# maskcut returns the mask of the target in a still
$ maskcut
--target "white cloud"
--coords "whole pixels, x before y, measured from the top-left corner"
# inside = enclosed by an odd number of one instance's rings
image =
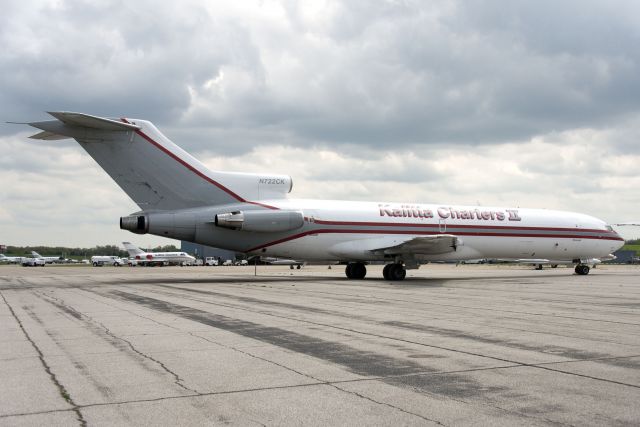
[[[294,175],[296,196],[520,205],[584,211],[609,220],[636,219],[640,128],[639,5],[632,1],[509,2],[493,1],[428,3],[412,1],[289,1],[261,0],[238,2],[188,0],[176,7],[155,2],[44,0],[4,4],[0,24],[0,116],[8,120],[40,120],[46,110],[77,110],[99,115],[147,118],[187,150],[205,158],[213,167],[246,171],[268,169]],[[9,184],[0,189],[0,238],[16,242],[61,243],[70,237],[83,244],[111,243],[118,234],[116,218],[137,208],[79,147],[68,141],[54,144],[26,142],[22,127],[0,125],[0,180]]]

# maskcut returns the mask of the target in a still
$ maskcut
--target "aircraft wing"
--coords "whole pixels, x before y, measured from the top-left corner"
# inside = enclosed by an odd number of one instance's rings
[[[411,237],[400,242],[394,242],[389,246],[370,249],[372,253],[381,253],[387,255],[414,254],[429,255],[435,255],[447,253],[455,251],[459,243],[457,236],[446,234],[440,234],[427,236]]]

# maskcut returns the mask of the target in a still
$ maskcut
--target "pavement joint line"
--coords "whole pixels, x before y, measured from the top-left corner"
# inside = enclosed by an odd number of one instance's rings
[[[445,375],[499,369],[519,368],[519,365],[510,365],[508,366],[499,366],[437,372],[427,372],[382,376],[376,376],[344,380],[330,381],[317,380],[315,383],[297,384],[269,387],[263,387],[212,392],[206,392],[183,395],[167,396],[155,398],[143,399],[134,399],[122,401],[106,402],[82,404],[76,406],[81,409],[104,406],[154,402],[168,400],[183,399],[221,395],[247,393],[274,390],[298,388],[316,386],[328,386],[364,382],[381,381],[379,380],[419,376]],[[21,413],[5,414],[0,414],[0,419],[11,417],[73,411],[74,408],[58,409],[44,411],[38,411]],[[461,403],[470,404],[466,401],[460,400]]]
[[[414,304],[429,305],[433,305],[445,307],[449,307],[496,312],[496,311],[523,315],[540,316],[545,316],[570,319],[575,320],[582,320],[596,322],[601,322],[617,324],[624,324],[632,326],[640,326],[640,323],[636,323],[613,321],[601,319],[584,318],[580,317],[558,315],[551,313],[538,313],[522,311],[504,310],[498,310],[491,308],[477,307],[448,304],[433,303],[422,301],[408,301],[403,299],[378,297],[371,295],[364,295],[344,293],[339,293],[323,291],[319,291],[303,290],[303,292],[314,294],[326,294],[338,296],[346,296],[364,298],[372,298],[377,300],[409,303]]]
[[[355,392],[349,391],[341,388],[334,384],[328,382],[324,382],[320,379],[308,374],[301,372],[289,367],[268,359],[261,357],[240,349],[222,344],[201,336],[193,332],[188,332],[189,335],[202,339],[206,341],[244,354],[278,366],[300,375],[316,381],[320,384],[324,383],[325,384],[330,385],[343,392],[356,395],[361,398],[371,401],[377,404],[387,406],[400,411],[440,425],[444,425],[444,424],[436,420],[431,419],[384,402],[380,402]],[[123,310],[144,318],[148,318],[137,313],[134,313],[128,310]],[[156,321],[156,322],[165,326],[165,324]],[[99,301],[96,299],[91,297],[95,301]],[[107,304],[114,307],[116,307],[111,304]],[[96,292],[92,291],[90,292],[94,293]],[[174,329],[178,328],[172,327]]]
[[[102,323],[94,319],[90,316],[80,312],[69,306],[62,300],[51,295],[45,296],[38,292],[35,293],[42,296],[44,300],[57,307],[63,310],[63,312],[70,311],[76,314],[72,316],[78,320],[84,318],[103,329],[104,333],[116,340],[124,341],[132,351],[142,357],[153,362],[161,367],[166,372],[172,376],[176,385],[183,389],[193,393],[200,394],[197,390],[191,388],[182,383],[185,381],[178,375],[170,369],[162,362],[149,355],[146,354],[139,350],[128,340],[116,335],[107,327]],[[55,300],[53,301],[49,300],[49,298]]]
[[[72,406],[69,410],[73,411],[75,414],[80,426],[85,427],[87,423],[82,414],[78,405],[74,401],[72,397],[64,386],[53,372],[44,357],[44,355],[41,350],[34,341],[26,330],[24,326],[7,300],[4,295],[0,290],[0,295],[28,341],[29,341],[36,352],[41,363],[45,371],[63,399]]]
[[[636,388],[640,388],[640,386],[623,382],[565,371],[512,360],[482,354],[463,350],[454,349],[442,346],[417,342],[400,338],[359,331],[354,329],[328,324],[292,318],[267,312],[260,310],[250,310],[246,308],[213,302],[191,297],[181,296],[173,294],[173,296],[207,304],[219,306],[246,311],[289,320],[293,320],[318,326],[322,326],[346,331],[359,334],[408,343],[425,347],[436,348],[442,350],[479,357],[486,358],[498,361],[515,364],[526,367],[531,367],[590,379],[600,381]],[[157,290],[155,293],[162,293]]]
[[[260,300],[251,294],[250,296],[246,296],[246,293],[242,293],[241,296],[219,292],[205,291],[186,288],[178,286],[164,285],[158,285],[164,288],[182,290],[193,293],[202,293],[225,297],[229,299],[235,299],[242,298],[255,300],[251,302],[258,302],[264,305],[271,305],[274,303],[278,304],[276,301]],[[512,328],[501,326],[503,328],[508,330],[523,331],[531,333],[558,336],[566,339],[567,335],[551,333],[547,332],[533,331],[516,328]],[[347,315],[348,314],[333,310],[322,310],[328,313],[336,316],[353,318]],[[590,339],[590,341],[594,341],[619,344],[622,345],[631,345],[629,344],[622,344],[613,342],[608,340]],[[300,306],[294,308],[300,311],[303,311],[308,307]],[[367,321],[377,321],[375,318],[371,318]],[[293,308],[290,303],[287,308]],[[634,347],[638,347],[635,344]]]
[[[176,327],[142,315],[133,311],[115,305],[108,302],[109,301],[113,301],[112,299],[108,299],[102,295],[94,291],[86,290],[82,289],[83,293],[81,294],[74,290],[72,293],[79,295],[83,297],[88,298],[94,301],[114,308],[118,310],[126,312],[133,315],[153,322],[159,325],[163,326],[168,327],[177,331],[183,331]],[[104,300],[100,300],[88,295],[85,295],[85,293],[89,293],[101,296]]]
[[[349,394],[354,395],[360,398],[374,403],[378,405],[386,406],[399,411],[439,425],[445,426],[439,421],[432,419],[423,416],[388,403],[378,401],[372,398],[363,395],[359,393],[343,389],[334,384],[322,380],[309,374],[297,370],[290,367],[266,358],[256,355],[244,350],[236,348],[237,347],[222,344],[196,334],[197,333],[189,332],[190,335],[235,351],[253,358],[255,358],[282,368],[318,382],[331,386],[340,391]]]

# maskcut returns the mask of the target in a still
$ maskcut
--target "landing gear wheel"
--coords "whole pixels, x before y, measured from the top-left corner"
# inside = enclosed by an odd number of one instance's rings
[[[383,275],[386,280],[390,280],[395,281],[403,280],[406,276],[406,271],[403,265],[399,263],[395,263],[393,264],[389,264],[384,267],[383,271]]]
[[[390,276],[389,275],[389,271],[391,267],[394,264],[386,264],[383,269],[383,276],[385,280],[391,280]]]
[[[543,265],[542,264],[538,264],[536,268],[536,270],[541,270],[543,269]]]
[[[363,279],[366,275],[366,268],[365,264],[360,262],[352,263],[347,264],[345,271],[347,278],[352,279]]]
[[[581,275],[585,275],[589,274],[589,272],[590,268],[586,265],[580,265],[582,264],[575,266],[575,270],[576,274]]]
[[[301,269],[301,265],[297,265],[297,267],[296,267],[298,270]]]

